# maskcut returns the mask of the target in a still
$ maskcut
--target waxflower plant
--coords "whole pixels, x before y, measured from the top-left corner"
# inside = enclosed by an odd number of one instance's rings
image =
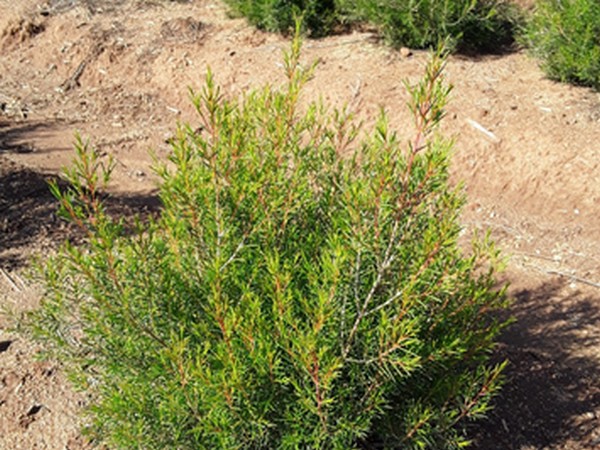
[[[410,138],[396,135],[383,112],[372,130],[362,130],[348,110],[330,110],[322,103],[298,104],[302,88],[310,80],[315,66],[302,66],[298,34],[283,59],[287,82],[281,89],[268,86],[228,100],[209,71],[202,91],[191,93],[199,122],[179,127],[168,163],[157,163],[162,209],[158,218],[129,227],[105,212],[103,192],[112,166],[80,139],[75,165],[66,171],[69,188],[53,187],[64,215],[86,231],[85,245],[68,245],[39,267],[45,293],[41,306],[27,318],[28,330],[47,345],[48,355],[62,361],[72,380],[91,395],[88,432],[94,440],[116,449],[349,449],[353,448],[454,449],[466,447],[463,424],[484,414],[498,386],[503,365],[490,365],[489,356],[502,323],[494,313],[506,305],[504,290],[497,288],[494,269],[498,254],[487,239],[477,240],[469,252],[459,246],[459,214],[464,201],[462,191],[448,183],[448,155],[454,144],[435,133],[451,89],[443,81],[444,58],[433,56],[420,83],[409,87],[415,132]]]

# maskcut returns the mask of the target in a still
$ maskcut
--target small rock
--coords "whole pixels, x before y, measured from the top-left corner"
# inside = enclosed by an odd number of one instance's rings
[[[399,51],[401,56],[405,58],[411,57],[413,53],[412,52],[409,48],[405,47],[401,47]]]

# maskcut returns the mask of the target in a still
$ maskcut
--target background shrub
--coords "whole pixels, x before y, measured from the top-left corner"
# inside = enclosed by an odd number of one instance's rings
[[[434,47],[449,38],[459,50],[474,51],[498,51],[512,43],[514,29],[517,22],[516,8],[506,2],[494,0],[406,0],[402,1],[394,0],[377,1],[369,0],[339,0],[340,8],[353,19],[366,21],[380,26],[384,36],[390,44],[396,47],[403,46],[418,48]]]
[[[530,48],[533,54],[540,58],[542,67],[550,78],[565,82],[590,86],[600,90],[600,3],[596,0],[539,0],[537,4],[535,11],[526,28],[524,35],[525,42]]]
[[[159,164],[163,209],[157,221],[139,225],[133,235],[104,213],[101,191],[112,166],[103,166],[95,152],[79,141],[77,162],[66,173],[72,187],[63,192],[53,185],[64,215],[88,231],[87,246],[66,246],[40,269],[47,290],[41,306],[27,321],[35,336],[46,340],[78,385],[92,394],[92,433],[113,448],[176,449],[218,448],[229,449],[290,448],[347,449],[361,446],[410,449],[455,449],[465,447],[461,424],[484,413],[497,385],[502,366],[488,366],[488,354],[501,324],[489,314],[505,304],[504,290],[497,291],[489,260],[497,255],[486,241],[475,243],[472,254],[464,257],[457,244],[462,193],[448,185],[448,153],[453,144],[435,135],[434,128],[442,118],[449,89],[442,82],[443,61],[435,57],[421,83],[410,89],[416,130],[408,143],[390,129],[384,113],[360,145],[354,142],[359,131],[346,111],[329,111],[319,103],[300,109],[296,102],[312,71],[299,64],[300,43],[297,38],[284,62],[289,84],[280,91],[267,86],[238,100],[224,99],[209,72],[203,92],[192,95],[201,123],[180,127],[169,164]]]
[[[337,21],[335,0],[225,0],[235,13],[245,16],[251,23],[259,28],[269,31],[289,32],[293,30],[296,17],[302,17],[304,26],[311,36],[316,37],[328,34]]]
[[[502,0],[385,0],[381,1],[367,0],[261,0],[257,1],[237,0],[225,0],[235,11],[248,18],[250,22],[264,29],[272,31],[288,31],[293,29],[294,15],[303,14],[305,25],[311,34],[319,36],[327,33],[333,29],[336,24],[343,23],[367,22],[379,27],[383,35],[391,45],[418,48],[435,47],[449,38],[459,50],[492,52],[501,50],[513,41],[514,30],[518,18],[516,7]]]

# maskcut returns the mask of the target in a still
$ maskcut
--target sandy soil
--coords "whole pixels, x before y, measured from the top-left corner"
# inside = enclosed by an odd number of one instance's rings
[[[510,359],[506,386],[488,420],[472,428],[475,449],[600,449],[600,182],[600,95],[590,90],[550,82],[524,52],[516,51],[500,55],[472,57],[453,56],[448,63],[447,78],[455,87],[443,131],[456,137],[452,176],[463,181],[470,200],[462,218],[467,232],[489,228],[510,261],[506,275],[515,300],[512,312],[519,320],[504,334],[496,357]],[[17,312],[33,307],[39,296],[23,275],[32,254],[50,251],[74,232],[54,216],[55,204],[44,185],[71,159],[74,131],[90,139],[102,154],[114,156],[118,163],[112,188],[114,210],[120,214],[157,211],[150,148],[160,159],[169,155],[168,141],[177,121],[196,122],[186,87],[200,88],[207,66],[211,67],[226,94],[233,96],[266,82],[282,84],[281,51],[288,45],[284,38],[254,30],[242,20],[229,18],[221,2],[205,0],[182,2],[118,0],[25,0],[0,3],[0,304]],[[8,330],[8,319],[0,317],[0,449],[80,449],[88,446],[77,431],[85,395],[70,391],[58,364],[35,362],[36,347]],[[408,56],[383,47],[372,34],[358,32],[305,43],[305,61],[319,60],[319,67],[305,94],[306,100],[322,97],[334,105],[350,104],[368,125],[383,106],[400,132],[410,132],[410,122],[402,80],[418,80],[428,55],[415,51]]]

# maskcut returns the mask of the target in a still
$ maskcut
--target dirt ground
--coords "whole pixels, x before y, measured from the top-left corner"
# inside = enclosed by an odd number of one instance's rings
[[[497,55],[450,58],[445,75],[455,85],[443,131],[456,137],[452,176],[464,182],[469,201],[462,218],[467,233],[488,228],[510,261],[504,278],[511,283],[515,324],[504,333],[496,357],[509,360],[506,385],[488,419],[471,427],[476,450],[600,449],[600,138],[600,95],[588,89],[549,82],[525,52],[516,50]],[[32,255],[48,253],[75,232],[55,216],[56,205],[45,185],[71,158],[75,130],[90,140],[102,155],[113,155],[117,162],[110,207],[118,214],[151,213],[158,210],[150,149],[161,159],[169,154],[168,140],[178,122],[196,122],[187,87],[200,88],[208,65],[228,96],[234,96],[266,82],[282,84],[281,51],[288,45],[284,38],[254,30],[242,20],[228,18],[225,7],[218,1],[51,0],[0,0],[0,306],[18,313],[34,307],[40,295],[24,275]],[[36,362],[36,347],[8,329],[9,319],[0,315],[0,450],[81,449],[90,447],[78,433],[81,406],[86,402],[85,394],[71,391],[58,364]],[[338,107],[347,102],[368,125],[383,106],[400,132],[409,133],[410,121],[402,80],[417,81],[428,57],[424,52],[396,52],[381,45],[371,33],[356,32],[304,43],[305,61],[319,60],[318,68],[304,95],[308,101],[320,97]]]

